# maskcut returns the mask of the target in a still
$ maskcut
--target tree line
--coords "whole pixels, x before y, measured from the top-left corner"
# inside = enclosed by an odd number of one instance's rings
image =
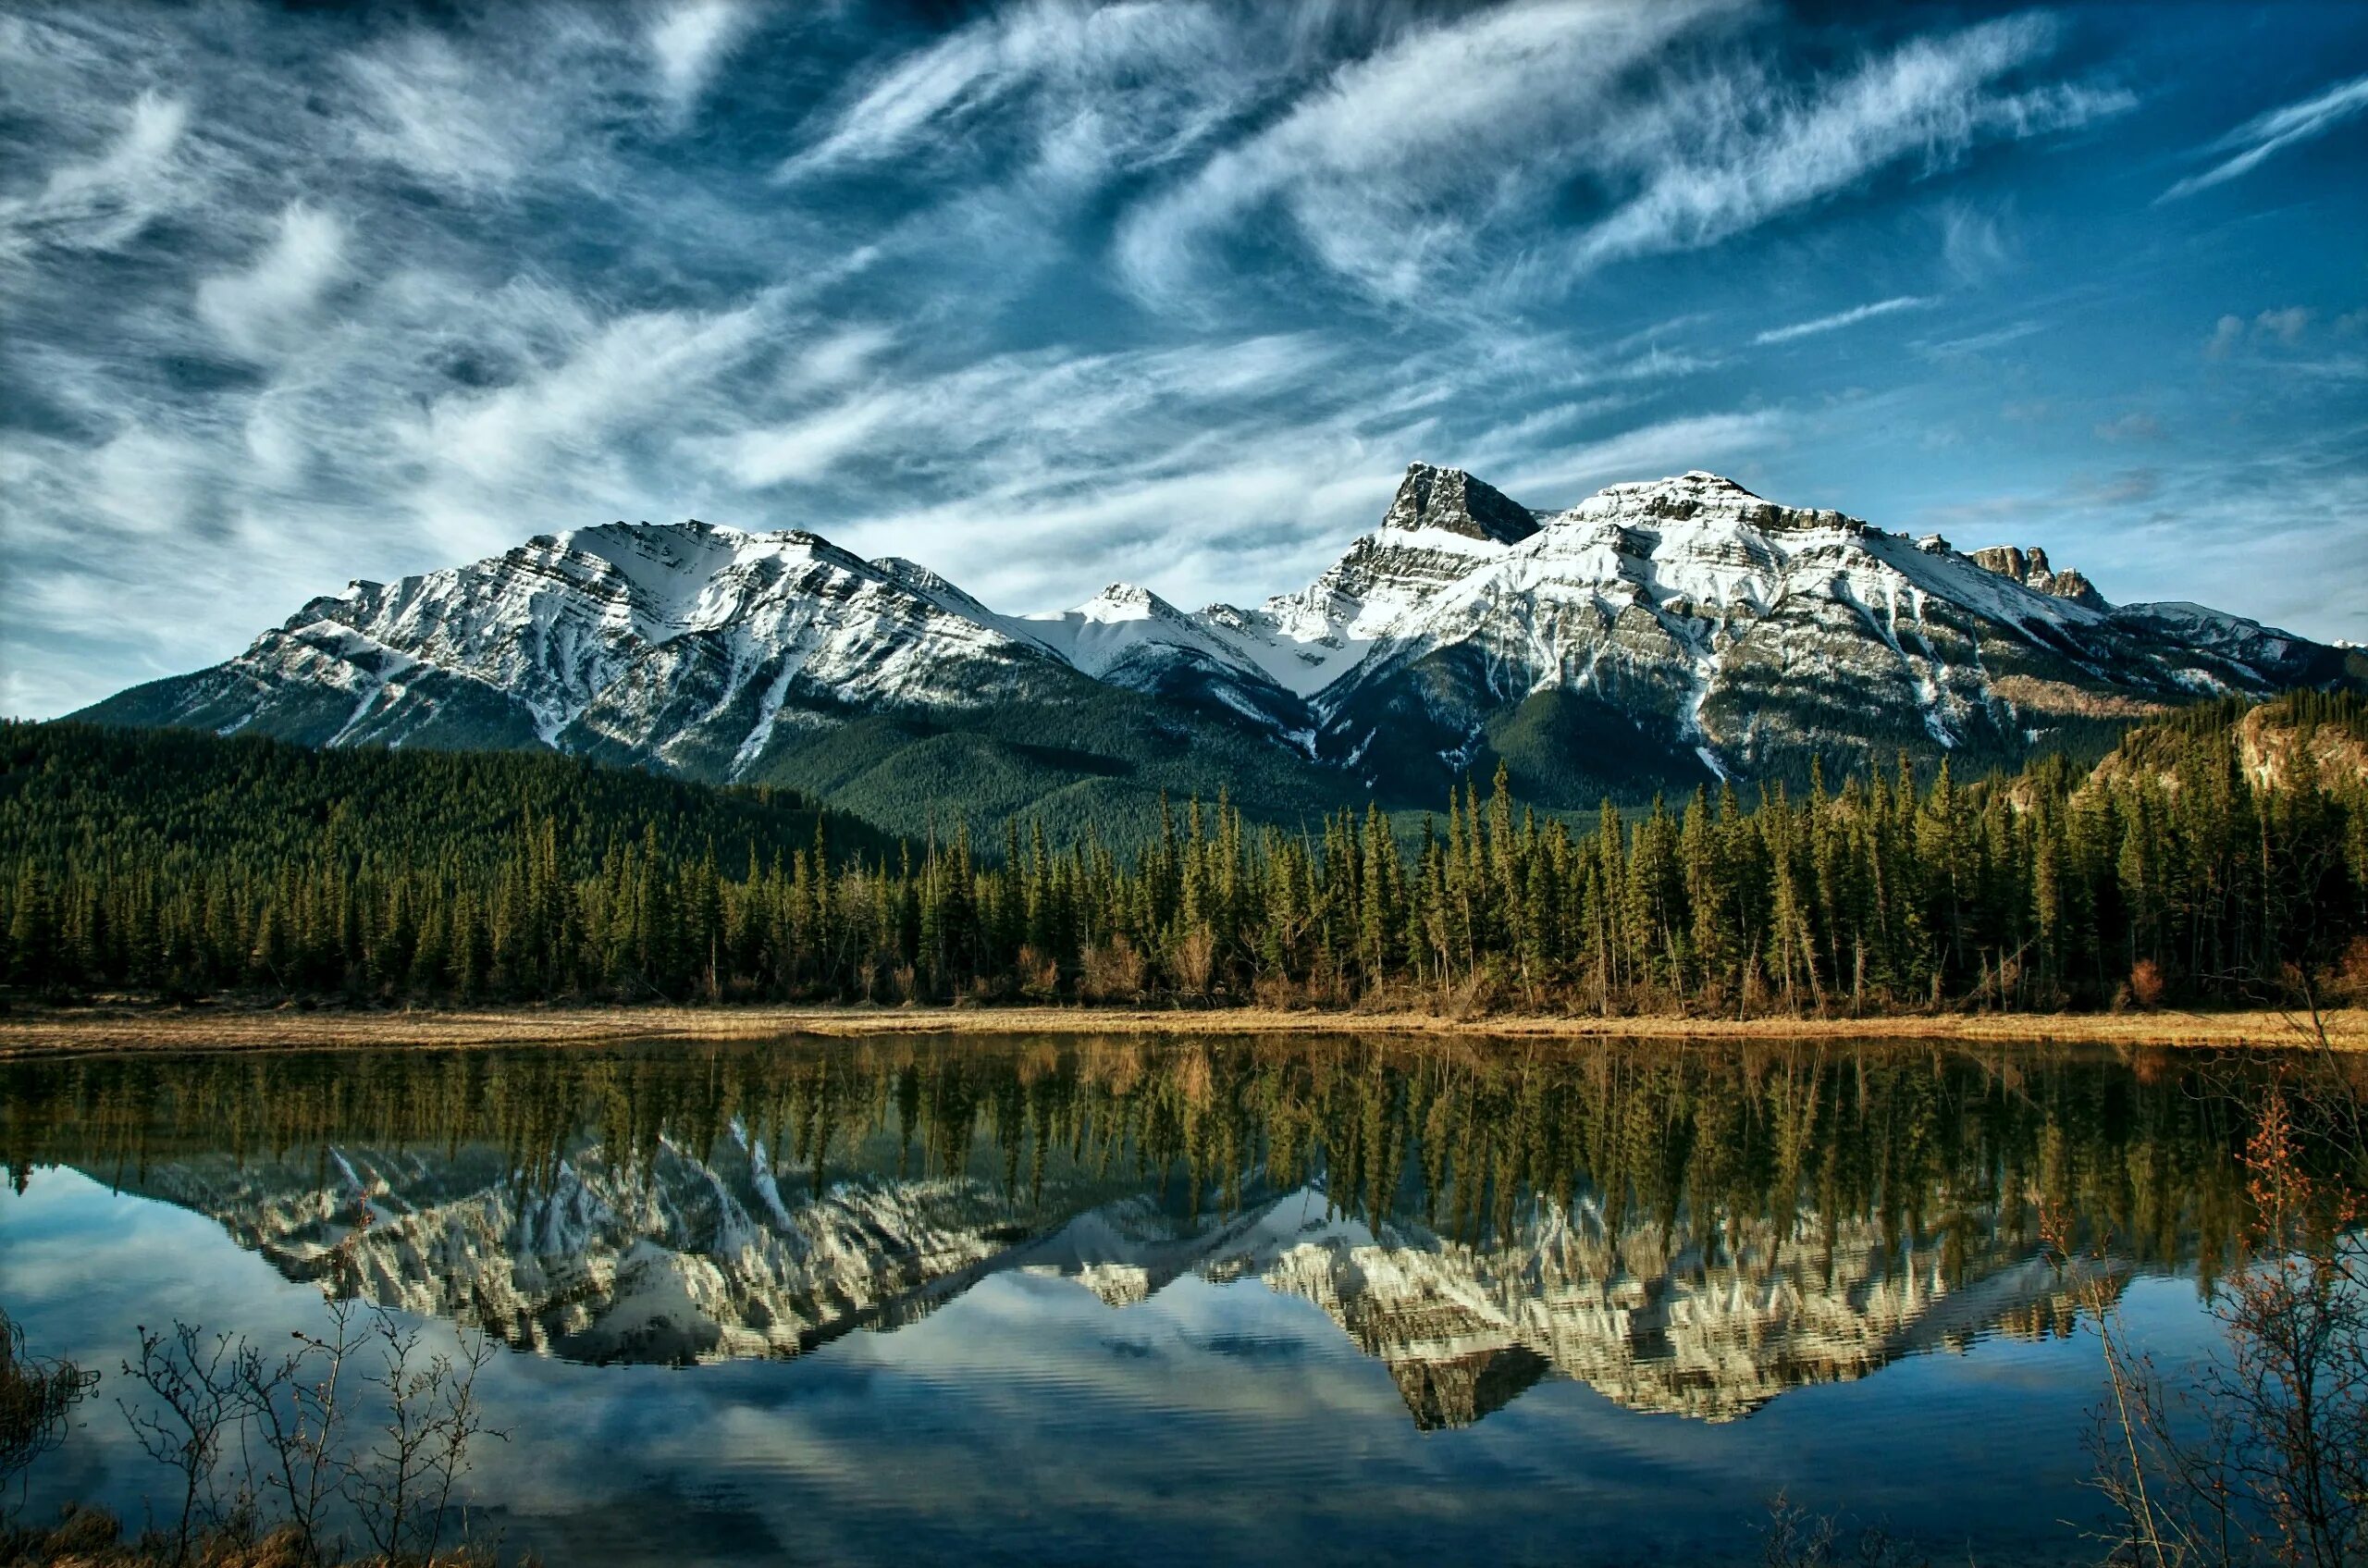
[[[1440,1002],[1621,1012],[1677,1006],[1745,1015],[1970,1006],[2006,1009],[2261,1001],[2296,988],[2368,983],[2368,789],[2355,766],[2368,726],[2359,698],[2299,693],[2266,707],[2211,703],[2140,730],[2091,772],[2055,757],[1974,781],[1898,768],[1795,790],[1735,785],[1574,821],[1467,784],[1410,836],[1372,806],[1291,828],[1252,821],[1223,798],[1168,806],[1151,842],[1123,855],[1089,830],[1055,846],[1041,824],[1011,821],[982,844],[967,825],[898,843],[801,798],[714,790],[546,757],[306,752],[268,743],[56,725],[10,725],[0,780],[0,843],[15,852],[0,888],[0,963],[18,992],[49,994],[112,989],[442,1003],[574,999],[1263,1003],[1288,1006]],[[2239,732],[2277,741],[2272,766],[2240,754]]]

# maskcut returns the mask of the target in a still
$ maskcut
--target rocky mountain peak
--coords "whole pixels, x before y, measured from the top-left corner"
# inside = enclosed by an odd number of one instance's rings
[[[534,539],[500,556],[314,600],[226,664],[129,691],[86,712],[94,721],[259,733],[313,744],[556,747],[721,780],[757,778],[862,711],[984,712],[1076,696],[1079,677],[1144,696],[1164,713],[1247,728],[1287,759],[1338,770],[1288,785],[1424,802],[1467,771],[1517,708],[1548,725],[1511,758],[1519,786],[1575,800],[1781,771],[1903,733],[1988,760],[2018,756],[2071,720],[2147,710],[2213,690],[2247,692],[2368,680],[2368,659],[2196,605],[2106,605],[2086,579],[2026,546],[1960,554],[1936,534],[1917,541],[1831,510],[1787,507],[1702,469],[1610,488],[1545,517],[1461,470],[1413,463],[1385,518],[1305,587],[1245,609],[1185,613],[1149,589],[1121,582],[1069,611],[1013,616],[993,610],[933,571],[898,557],[865,562],[808,531],[748,533],[698,522],[602,525]]]
[[[1473,538],[1513,544],[1539,531],[1536,515],[1487,484],[1462,471],[1417,462],[1411,464],[1382,523],[1385,528],[1406,530],[1437,529]]]
[[[1972,551],[1970,557],[1977,564],[2036,591],[2101,611],[2108,608],[2107,602],[2083,574],[2072,568],[2053,569],[2044,549],[2039,547],[1993,546]]]
[[[1117,582],[1109,585],[1079,609],[1088,616],[1098,619],[1136,618],[1147,615],[1178,616],[1180,612],[1154,593],[1135,584]]]
[[[1611,485],[1583,501],[1562,517],[1585,523],[1613,521],[1652,524],[1701,520],[1766,530],[1837,529],[1852,533],[1863,531],[1865,525],[1834,510],[1787,507],[1766,500],[1731,478],[1703,470],[1692,470],[1674,476]]]

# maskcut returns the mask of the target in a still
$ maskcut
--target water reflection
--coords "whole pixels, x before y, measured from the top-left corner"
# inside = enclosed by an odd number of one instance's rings
[[[957,1040],[639,1049],[121,1058],[11,1066],[1,1074],[0,1154],[16,1176],[53,1164],[207,1216],[291,1279],[321,1278],[348,1242],[372,1300],[484,1326],[518,1349],[580,1362],[675,1364],[798,1355],[856,1328],[895,1329],[1006,1270],[1075,1279],[1120,1313],[1187,1276],[1219,1284],[1251,1279],[1319,1307],[1360,1350],[1387,1364],[1418,1427],[1469,1426],[1559,1374],[1633,1409],[1731,1421],[1802,1385],[1859,1377],[1906,1354],[2002,1333],[2033,1339],[2064,1331],[2080,1278],[2041,1257],[2042,1204],[2112,1240],[2111,1283],[2141,1266],[2217,1257],[2239,1224],[2243,1192],[2233,1157],[2268,1068],[2218,1058],[1789,1045],[1731,1049],[1289,1040],[1185,1043]]]

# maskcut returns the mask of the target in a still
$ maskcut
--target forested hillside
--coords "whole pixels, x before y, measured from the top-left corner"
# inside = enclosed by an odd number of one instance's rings
[[[347,989],[346,956],[369,949],[368,976],[387,985],[410,979],[382,971],[388,942],[426,947],[431,969],[444,932],[483,929],[505,906],[522,909],[523,886],[506,884],[526,870],[553,886],[594,876],[626,856],[674,865],[713,859],[736,876],[796,848],[878,860],[895,852],[890,837],[787,788],[714,788],[547,753],[314,748],[256,737],[225,739],[196,732],[120,730],[70,723],[0,725],[0,849],[8,871],[6,922],[11,979],[20,985],[239,986],[332,991]],[[479,978],[456,969],[450,981],[474,992]]]
[[[974,846],[967,831],[897,851],[851,822],[827,825],[817,847],[814,812],[765,791],[710,791],[549,758],[311,751],[212,738],[20,726],[8,731],[0,834],[16,862],[0,893],[7,977],[24,994],[121,986],[453,1002],[530,998],[1178,1000],[1346,1005],[1382,999],[1615,1011],[1679,1006],[1745,1014],[1947,1006],[2028,1008],[2283,998],[2299,980],[2340,990],[2368,979],[2368,722],[2358,698],[2298,695],[2261,707],[2223,703],[2140,731],[2091,774],[2058,758],[1979,782],[1899,771],[1829,789],[1704,792],[1632,821],[1607,805],[1590,828],[1527,812],[1505,787],[1459,790],[1410,849],[1376,809],[1342,813],[1302,833],[1253,826],[1225,802],[1183,802],[1142,851],[1124,858],[1087,835],[1057,851],[1040,824],[1011,822],[999,845]]]

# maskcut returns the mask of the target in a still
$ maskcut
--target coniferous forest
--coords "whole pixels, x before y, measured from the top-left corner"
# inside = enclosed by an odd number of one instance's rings
[[[1898,769],[1794,789],[1736,786],[1578,820],[1528,810],[1505,786],[1460,788],[1411,836],[1372,808],[1289,827],[1248,821],[1226,800],[1173,802],[1150,842],[1122,853],[1090,830],[1057,844],[1034,821],[901,841],[783,791],[713,789],[546,756],[303,749],[265,741],[59,724],[8,726],[0,742],[0,963],[16,995],[64,999],[105,991],[432,1004],[580,1000],[1428,1005],[1618,1012],[1678,1009],[1733,1015],[2251,1004],[2346,994],[2368,982],[2368,711],[2358,698],[2299,693],[2267,705],[2206,704],[2134,731],[2094,770],[2054,757],[1980,780]]]

